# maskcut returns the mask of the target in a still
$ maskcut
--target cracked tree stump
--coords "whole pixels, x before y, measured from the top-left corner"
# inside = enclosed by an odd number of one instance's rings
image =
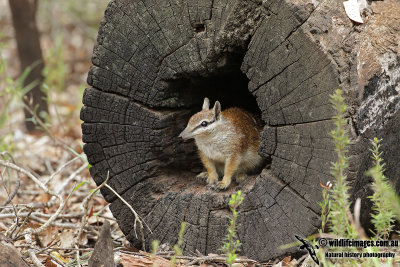
[[[155,239],[172,244],[176,242],[181,221],[188,222],[184,237],[184,251],[219,252],[230,216],[227,204],[230,194],[241,187],[245,199],[240,208],[238,235],[242,244],[241,254],[257,260],[267,260],[291,252],[297,252],[298,248],[281,251],[278,246],[295,241],[294,235],[307,236],[317,231],[320,224],[318,203],[321,199],[321,185],[332,179],[330,175],[330,162],[335,160],[334,148],[328,133],[333,127],[329,96],[337,88],[344,90],[348,106],[349,128],[354,139],[348,176],[353,187],[353,197],[362,197],[365,218],[368,212],[367,197],[369,180],[363,172],[371,166],[368,140],[376,136],[384,139],[383,148],[389,177],[396,178],[393,174],[400,173],[400,145],[399,86],[400,82],[399,59],[399,2],[393,0],[372,2],[373,13],[366,24],[356,26],[346,16],[341,2],[319,1],[200,0],[194,1],[116,0],[110,2],[101,24],[88,78],[89,87],[84,94],[81,114],[84,148],[91,166],[90,172],[96,183],[100,184],[110,171],[109,184],[128,201],[150,227],[151,233],[145,229],[146,245]],[[259,153],[270,160],[270,165],[240,185],[233,183],[225,192],[216,192],[206,188],[204,183],[195,180],[195,176],[202,168],[193,142],[183,143],[178,137],[191,115],[199,110],[204,96],[220,101],[223,107],[238,106],[259,114],[264,123]],[[103,187],[102,192],[122,230],[133,244],[140,247],[141,241],[135,237],[133,213],[110,191]],[[393,180],[399,190],[400,180]]]

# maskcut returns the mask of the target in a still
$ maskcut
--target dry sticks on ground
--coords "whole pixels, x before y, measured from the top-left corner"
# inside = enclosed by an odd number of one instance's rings
[[[36,255],[35,251],[37,250],[34,245],[33,238],[43,232],[48,227],[52,225],[60,227],[73,228],[73,224],[58,223],[56,220],[63,217],[61,214],[66,204],[72,193],[72,190],[64,200],[61,192],[68,183],[64,183],[62,187],[56,192],[49,189],[46,185],[51,179],[44,183],[29,171],[11,162],[3,160],[0,160],[0,165],[4,167],[2,175],[3,184],[6,191],[8,193],[7,188],[4,183],[3,174],[6,169],[10,169],[15,171],[19,174],[24,174],[40,188],[43,192],[52,196],[49,202],[44,205],[48,208],[54,205],[54,200],[58,199],[59,204],[56,212],[50,215],[48,214],[45,215],[39,212],[34,212],[34,207],[30,205],[30,210],[31,211],[19,214],[19,212],[25,208],[18,210],[13,204],[12,206],[14,213],[15,223],[6,231],[6,235],[13,240],[17,240],[23,236],[28,246],[27,253],[35,266],[43,266]],[[8,204],[16,194],[19,188],[21,178],[18,174],[18,180],[14,189],[13,194],[9,195],[7,201],[3,204]],[[37,228],[27,227],[26,223],[28,219],[32,219],[42,224]],[[55,177],[55,174],[59,173],[69,164],[64,164],[58,171],[49,178]],[[8,213],[9,214],[0,214],[0,217],[8,217],[12,214]],[[23,228],[25,228],[22,235],[18,235]],[[75,176],[80,172],[73,172],[74,176]],[[38,216],[45,217],[46,219],[39,218]],[[24,219],[21,225],[21,218],[25,218]],[[83,166],[88,166],[85,162]],[[72,180],[75,177],[73,177],[68,180]],[[74,159],[68,163],[70,163],[76,159]],[[7,207],[2,208],[7,210]],[[5,153],[1,154],[5,156]]]
[[[49,226],[53,226],[63,229],[76,229],[73,246],[67,250],[75,251],[77,266],[81,266],[80,252],[82,252],[82,244],[81,240],[84,230],[93,232],[94,228],[88,225],[88,218],[92,216],[91,201],[101,187],[105,186],[113,192],[121,201],[125,203],[135,216],[135,234],[136,232],[136,224],[139,224],[139,231],[144,245],[144,240],[143,227],[146,227],[151,232],[149,228],[130,205],[116,192],[107,183],[109,177],[100,185],[96,188],[86,193],[86,197],[81,201],[81,211],[65,213],[64,210],[72,194],[79,195],[76,190],[83,182],[78,186],[74,185],[71,190],[70,184],[87,168],[88,164],[84,154],[77,156],[62,164],[46,179],[43,177],[38,177],[33,172],[19,166],[13,161],[4,160],[6,155],[10,160],[12,156],[5,152],[2,152],[3,159],[0,159],[0,173],[2,180],[3,187],[6,191],[8,196],[7,200],[0,207],[0,219],[14,219],[14,221],[5,233],[8,238],[13,241],[24,239],[26,244],[17,246],[25,250],[35,266],[43,266],[37,254],[46,254],[55,261],[54,256],[50,254],[55,248],[53,243],[43,248],[36,244],[37,236],[44,232]],[[30,179],[40,190],[34,190],[36,194],[42,192],[51,196],[49,201],[45,202],[24,204],[20,203],[16,204],[12,204],[13,198],[17,195],[20,188],[22,176]],[[14,173],[18,175],[12,192],[10,193],[6,184],[4,177],[7,171],[7,174]],[[70,168],[68,172],[68,177],[64,178],[61,182],[56,184],[55,189],[51,189],[49,186],[55,177],[62,174],[66,168]],[[74,169],[69,167],[76,162],[81,159],[83,163]],[[96,215],[101,217],[106,207],[102,207]],[[33,222],[39,223],[39,227],[33,227],[27,222]],[[68,222],[71,220],[80,221],[80,223]],[[108,219],[113,220],[113,218],[102,216]],[[50,211],[56,208],[55,212],[51,213]],[[65,196],[67,190],[70,192]],[[58,207],[54,205],[58,203]],[[60,263],[58,258],[57,262]]]
[[[83,164],[76,170],[72,172],[56,190],[51,190],[48,186],[49,182],[58,174],[60,173],[69,165],[80,158],[84,158],[83,154],[74,158],[61,166],[44,182],[30,171],[17,165],[9,153],[1,152],[2,159],[0,159],[0,166],[3,167],[0,171],[3,187],[9,197],[7,199],[0,208],[0,219],[13,218],[14,222],[8,229],[5,234],[9,239],[15,241],[24,238],[27,246],[27,252],[32,262],[36,266],[42,266],[41,262],[36,255],[37,251],[44,252],[35,243],[36,237],[44,231],[50,226],[55,226],[63,229],[68,228],[74,228],[83,231],[84,225],[78,226],[73,223],[59,222],[62,220],[74,218],[79,219],[88,210],[84,210],[82,213],[66,214],[62,214],[65,207],[73,191],[72,189],[66,197],[63,196],[67,186],[87,167],[88,163],[84,160]],[[51,196],[50,201],[43,203],[34,203],[23,205],[18,205],[10,204],[16,195],[21,186],[21,176],[26,176],[43,192]],[[10,174],[15,173],[18,175],[12,192],[10,193],[6,184],[6,180],[9,181],[13,179],[5,179],[6,174]],[[58,206],[55,212],[50,214],[42,212],[43,208],[48,210],[53,207],[58,202]],[[34,221],[38,222],[40,227],[33,227],[27,222]],[[3,160],[7,157],[13,161]]]

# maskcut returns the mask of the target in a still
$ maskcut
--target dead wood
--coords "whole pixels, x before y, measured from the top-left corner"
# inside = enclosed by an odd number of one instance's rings
[[[208,1],[204,0],[179,2],[146,0],[140,1],[119,0],[110,2],[101,24],[88,78],[90,87],[86,89],[83,99],[84,106],[81,112],[84,150],[91,165],[90,173],[99,186],[111,171],[109,185],[131,205],[149,226],[152,232],[145,232],[147,248],[154,238],[175,245],[180,223],[185,220],[188,226],[184,236],[184,252],[199,250],[203,255],[220,250],[230,216],[227,203],[231,193],[241,188],[245,199],[240,209],[238,235],[242,245],[241,254],[259,260],[267,260],[299,249],[280,250],[279,245],[295,242],[294,234],[308,236],[316,231],[320,224],[321,184],[331,180],[330,162],[335,160],[334,148],[328,132],[333,128],[330,96],[338,87],[345,91],[351,130],[354,142],[350,153],[352,157],[348,175],[354,190],[353,197],[367,198],[369,181],[363,174],[371,165],[367,141],[375,136],[384,139],[383,149],[389,176],[400,172],[400,149],[397,134],[400,130],[399,100],[400,66],[398,62],[399,22],[399,1],[373,1],[370,8],[376,11],[365,24],[356,25],[346,15],[341,2],[320,1]],[[193,143],[182,143],[178,136],[190,116],[200,109],[202,101],[207,95],[212,101],[219,100],[223,107],[238,106],[258,114],[264,122],[259,153],[271,162],[260,174],[251,177],[241,185],[234,184],[225,192],[214,192],[193,178],[202,168]],[[125,204],[106,188],[102,192],[122,230],[132,243],[139,246],[140,242],[135,235],[132,215]],[[368,212],[368,201],[362,201],[360,220],[365,223]],[[400,180],[394,180],[399,190]]]

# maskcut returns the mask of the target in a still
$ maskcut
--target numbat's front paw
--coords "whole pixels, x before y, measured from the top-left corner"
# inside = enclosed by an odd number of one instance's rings
[[[208,175],[207,182],[207,183],[211,185],[212,184],[214,184],[218,182],[218,175]]]
[[[200,180],[204,180],[208,178],[208,173],[206,172],[202,172],[195,177]]]
[[[231,183],[223,180],[217,183],[217,188],[220,190],[224,190],[228,188],[230,184]]]
[[[218,180],[218,176],[216,175],[210,175],[206,172],[203,172],[199,174],[196,177],[196,179],[204,181],[205,179],[207,182],[207,184],[215,184]]]

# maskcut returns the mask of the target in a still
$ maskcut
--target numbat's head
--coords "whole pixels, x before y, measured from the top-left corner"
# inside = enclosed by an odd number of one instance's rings
[[[202,110],[191,117],[186,128],[180,133],[179,137],[183,138],[184,140],[197,137],[195,136],[204,135],[210,133],[214,130],[221,117],[221,107],[220,102],[216,101],[212,109],[209,108],[210,104],[208,98],[205,98],[203,104]]]

